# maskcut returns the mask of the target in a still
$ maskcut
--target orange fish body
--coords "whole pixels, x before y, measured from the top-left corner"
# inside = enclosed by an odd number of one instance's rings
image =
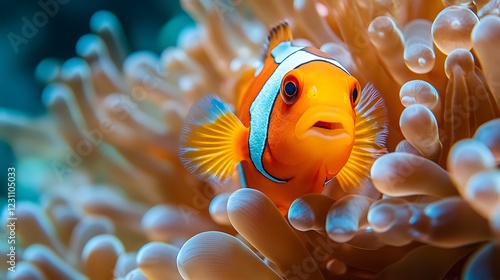
[[[343,188],[355,187],[368,177],[369,167],[375,158],[385,151],[386,120],[383,102],[374,89],[370,87],[360,105],[361,93],[359,82],[337,61],[315,48],[294,46],[291,42],[292,37],[288,24],[282,23],[271,30],[270,36],[265,48],[262,66],[252,76],[246,75],[249,82],[242,81],[239,88],[241,92],[236,104],[236,115],[232,114],[217,97],[209,95],[195,104],[188,115],[181,137],[180,159],[189,170],[200,178],[213,183],[219,183],[230,177],[236,166],[240,166],[240,176],[243,186],[258,189],[267,195],[285,215],[295,199],[305,194],[321,192],[325,184],[336,176]]]

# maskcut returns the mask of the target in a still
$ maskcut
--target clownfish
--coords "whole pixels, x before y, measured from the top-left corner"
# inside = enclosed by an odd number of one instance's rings
[[[271,30],[262,52],[261,66],[243,75],[236,87],[235,115],[216,95],[207,95],[193,104],[187,116],[180,138],[179,158],[186,168],[200,179],[213,184],[222,184],[238,169],[242,186],[257,189],[266,194],[285,216],[291,203],[297,198],[308,193],[319,193],[335,177],[344,190],[360,187],[369,176],[371,165],[376,158],[386,152],[385,143],[387,132],[387,114],[383,99],[371,84],[361,92],[360,82],[343,66],[327,54],[313,47],[296,46],[292,42],[292,32],[287,22],[282,22]]]

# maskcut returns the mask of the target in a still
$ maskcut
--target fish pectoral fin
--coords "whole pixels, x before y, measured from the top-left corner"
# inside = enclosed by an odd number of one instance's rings
[[[263,46],[261,53],[261,61],[264,62],[266,57],[270,56],[273,49],[282,42],[292,41],[293,38],[291,28],[286,20],[283,20],[276,25],[272,27],[270,31],[266,41]]]
[[[371,183],[369,179],[372,164],[376,159],[387,152],[385,145],[388,132],[388,119],[386,106],[382,97],[372,84],[367,84],[362,93],[361,98],[356,107],[356,128],[354,144],[351,154],[346,164],[338,174],[337,178],[343,190],[347,192],[350,188],[358,188]]]
[[[248,135],[248,129],[241,122],[226,106],[216,95],[207,95],[195,103],[190,109],[180,136],[179,157],[187,170],[202,180],[219,185],[228,180],[233,173],[236,167],[245,157],[246,138]]]

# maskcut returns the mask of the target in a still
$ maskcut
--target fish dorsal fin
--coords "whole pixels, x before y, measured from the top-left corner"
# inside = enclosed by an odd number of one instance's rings
[[[289,24],[286,20],[281,20],[278,24],[274,26],[270,29],[269,34],[266,41],[263,46],[261,53],[261,60],[262,62],[270,55],[272,50],[278,45],[282,42],[291,42],[293,38],[291,28]]]
[[[384,100],[372,84],[368,84],[363,91],[361,98],[356,108],[356,128],[354,144],[351,154],[347,162],[340,172],[336,176],[342,188],[346,192],[352,192],[352,188],[359,188],[372,183],[369,181],[371,168],[374,161],[379,157],[387,152],[385,145],[388,132],[388,123],[387,110],[385,106]]]
[[[190,109],[180,136],[179,157],[186,169],[200,179],[213,184],[220,185],[227,181],[234,172],[238,164],[245,159],[245,156],[248,152],[245,147],[246,139],[248,136],[248,128],[243,125],[240,121],[225,105],[216,95],[207,95],[195,103]]]

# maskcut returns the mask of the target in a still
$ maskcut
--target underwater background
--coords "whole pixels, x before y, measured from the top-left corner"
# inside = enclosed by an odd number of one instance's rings
[[[25,43],[13,44],[7,35],[11,32],[21,36],[24,23],[21,18],[25,17],[33,23],[33,16],[44,9],[35,1],[24,1],[20,3],[6,1],[0,11],[2,22],[1,29],[4,36],[0,43],[0,56],[3,63],[0,66],[1,79],[0,84],[2,91],[0,95],[0,107],[19,110],[35,116],[46,112],[41,100],[42,84],[35,79],[35,69],[42,60],[49,57],[54,59],[65,60],[75,55],[75,44],[80,37],[89,31],[89,19],[96,11],[105,10],[111,11],[119,17],[123,24],[125,33],[132,50],[147,50],[159,52],[166,47],[175,45],[178,33],[182,27],[193,23],[192,19],[182,10],[178,1],[143,1],[139,3],[132,2],[125,5],[117,1],[68,1],[57,10],[42,27],[37,27],[36,34]],[[3,170],[14,163],[14,156],[8,144],[0,140],[0,168]],[[0,174],[3,183],[7,179],[7,174]],[[7,190],[2,188],[1,194],[4,198]],[[176,19],[167,26],[168,21],[172,18]]]
[[[126,4],[116,1],[41,0],[19,4],[6,0],[1,10],[0,71],[0,164],[2,216],[0,234],[0,278],[19,279],[500,279],[500,199],[500,65],[500,1],[430,0],[415,1],[395,0],[199,0],[130,2]],[[309,194],[294,201],[286,218],[265,195],[253,189],[241,189],[236,173],[228,183],[218,187],[198,180],[186,171],[177,156],[179,135],[190,106],[207,93],[214,93],[229,104],[234,104],[234,89],[245,70],[259,66],[259,53],[271,26],[286,18],[291,25],[296,45],[313,45],[340,61],[364,86],[372,82],[384,98],[389,117],[388,153],[378,158],[370,169],[370,186],[344,191],[334,179],[321,194]],[[15,190],[7,186],[15,180]]]

